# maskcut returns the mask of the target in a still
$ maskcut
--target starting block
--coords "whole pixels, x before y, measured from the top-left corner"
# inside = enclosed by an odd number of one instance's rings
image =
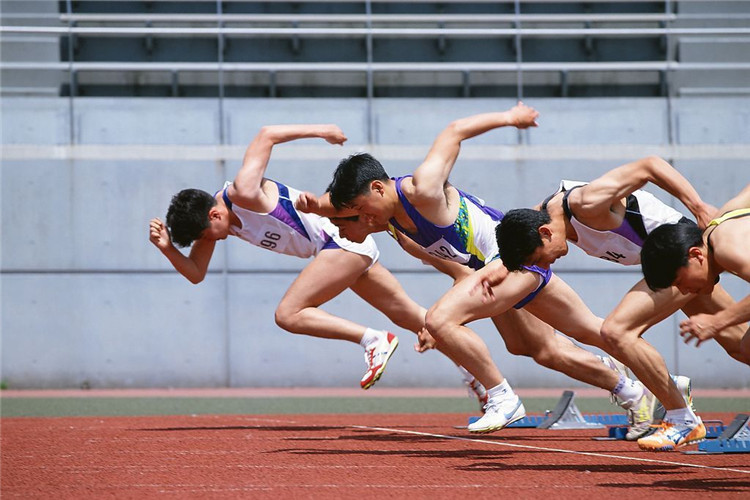
[[[581,429],[594,429],[603,428],[607,426],[627,424],[627,417],[623,414],[597,414],[583,415],[574,402],[575,395],[574,391],[564,391],[553,410],[548,412],[543,416],[527,416],[507,426],[509,428],[534,428],[558,430]],[[469,424],[476,421],[481,417],[470,417]]]
[[[682,453],[689,454],[712,454],[735,453],[750,453],[750,427],[747,426],[750,422],[750,415],[744,414],[738,414],[730,424],[724,428],[718,438],[712,440],[699,443],[697,451],[687,451]],[[707,438],[708,436],[708,426],[707,428]]]
[[[624,419],[624,422],[609,427],[607,437],[594,437],[593,440],[602,441],[625,440],[629,424],[627,421],[627,417],[623,415]],[[653,423],[661,422],[666,414],[666,411],[660,403],[653,411]],[[652,427],[642,438],[651,434],[657,429],[653,428]]]

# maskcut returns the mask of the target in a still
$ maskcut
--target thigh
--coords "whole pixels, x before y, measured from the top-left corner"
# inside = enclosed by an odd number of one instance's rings
[[[710,314],[715,314],[735,304],[734,299],[720,285],[716,285],[710,295],[696,295],[682,307],[682,311],[689,317],[699,313]],[[748,325],[744,323],[726,328],[718,332],[714,338],[727,351],[733,353],[739,353],[741,341],[745,335]]]
[[[642,279],[631,288],[620,302],[605,320],[609,331],[627,333],[640,336],[649,328],[670,316],[690,301],[693,296],[681,294],[675,287],[671,287],[656,291],[651,290]]]
[[[452,323],[463,324],[479,319],[492,317],[507,311],[537,288],[540,278],[538,274],[526,271],[510,272],[503,281],[492,287],[492,299],[487,299],[481,292],[481,285],[484,273],[489,272],[489,265],[458,282],[433,306],[433,310],[441,310],[441,317],[450,317]],[[498,260],[492,263],[502,265]]]
[[[316,307],[332,299],[354,284],[357,280],[367,269],[371,262],[370,257],[340,249],[325,249],[320,252],[301,272],[289,288],[282,299],[282,303],[299,307]]]
[[[556,335],[553,328],[524,309],[510,309],[491,318],[509,351],[513,355],[525,355],[530,356],[539,351],[543,346],[554,344]]]
[[[582,342],[590,345],[601,346],[602,344],[600,333],[603,320],[592,312],[574,290],[557,275],[553,275],[552,279],[536,298],[526,305],[524,309],[561,332]]]
[[[410,316],[407,318],[400,318],[405,321],[409,319],[410,324],[414,322],[412,316],[418,316],[419,325],[414,325],[418,331],[423,326],[425,309],[411,299],[395,276],[386,268],[379,263],[375,263],[372,267],[359,277],[350,287],[354,292],[371,305],[389,317],[397,314]]]

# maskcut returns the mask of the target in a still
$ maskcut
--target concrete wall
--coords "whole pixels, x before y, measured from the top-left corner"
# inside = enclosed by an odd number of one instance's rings
[[[306,261],[280,256],[232,239],[219,245],[206,280],[195,287],[177,274],[147,239],[148,219],[164,215],[171,195],[186,186],[215,190],[238,169],[244,148],[263,123],[336,122],[350,139],[343,149],[312,140],[277,147],[267,175],[299,188],[322,192],[338,159],[355,151],[368,150],[380,157],[391,176],[412,172],[425,155],[435,135],[454,117],[510,107],[513,101],[483,100],[374,100],[370,109],[366,100],[225,100],[222,109],[217,100],[105,99],[16,99],[2,101],[2,319],[2,379],[11,387],[134,387],[355,386],[364,366],[360,346],[288,334],[273,324],[274,307]],[[750,181],[750,99],[681,99],[670,103],[657,99],[597,100],[539,100],[529,103],[541,111],[540,128],[519,134],[515,129],[497,130],[467,142],[451,177],[453,183],[502,209],[533,205],[556,188],[560,178],[588,180],[621,163],[652,153],[669,157],[709,202],[719,205]],[[728,357],[714,342],[699,348],[683,345],[677,333],[678,314],[646,334],[674,371],[693,377],[697,387],[750,387],[750,370]],[[639,277],[639,269],[619,267],[585,256],[575,248],[555,269],[599,315],[606,315]],[[412,333],[396,330],[403,342],[381,383],[385,386],[457,386],[461,382],[453,364],[436,352],[419,355],[411,351]],[[377,235],[383,259],[414,299],[428,307],[450,287],[450,281],[409,257],[384,235]],[[577,387],[580,383],[534,364],[531,359],[509,356],[488,319],[475,324],[502,370],[515,387]],[[328,311],[377,328],[394,329],[386,318],[348,291],[323,307]],[[736,298],[750,294],[749,284],[729,277],[721,281]],[[654,187],[653,192],[671,204],[675,201]]]

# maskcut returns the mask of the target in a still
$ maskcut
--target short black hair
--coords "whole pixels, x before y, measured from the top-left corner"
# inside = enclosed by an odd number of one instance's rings
[[[641,252],[641,266],[646,282],[650,289],[655,291],[672,286],[676,278],[678,270],[682,267],[687,265],[689,249],[693,247],[699,247],[703,246],[702,232],[695,223],[690,221],[671,224],[664,224],[654,229],[645,239]]]
[[[496,227],[496,238],[499,250],[499,254],[505,267],[510,271],[520,270],[525,263],[538,247],[543,245],[539,230],[540,226],[550,223],[551,219],[547,210],[525,209],[514,209],[507,212]]]
[[[330,201],[336,209],[344,208],[356,197],[367,192],[372,181],[377,180],[385,181],[390,178],[378,160],[366,153],[356,153],[342,160],[337,167],[333,175],[333,180],[327,190],[330,194]]]
[[[216,199],[207,192],[196,189],[185,189],[173,196],[166,217],[172,240],[176,244],[181,247],[191,246],[192,242],[200,238],[203,231],[210,225],[208,213],[217,203]]]

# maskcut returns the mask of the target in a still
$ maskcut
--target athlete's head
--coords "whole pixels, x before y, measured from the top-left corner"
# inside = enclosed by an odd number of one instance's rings
[[[362,215],[367,223],[383,223],[384,212],[382,204],[385,184],[389,181],[389,177],[380,163],[373,157],[366,153],[359,153],[350,156],[341,161],[334,173],[333,180],[328,188],[332,205],[338,209],[347,208],[355,210]],[[385,216],[386,221],[391,216]]]
[[[222,239],[226,237],[224,229],[219,229],[220,221],[218,215],[217,202],[215,198],[207,192],[196,189],[185,189],[174,195],[169,206],[166,219],[173,242],[181,247],[188,247],[196,240],[201,238],[214,239]],[[228,220],[225,216],[222,221],[227,222]]]
[[[674,224],[666,224],[658,227],[649,234],[644,242],[641,252],[641,261],[642,269],[647,285],[653,290],[657,290],[675,286],[684,294],[689,293],[710,293],[716,281],[709,277],[708,258],[701,231],[695,223],[682,222]]]
[[[536,265],[547,269],[558,258],[566,254],[568,250],[565,234],[564,222],[561,228],[554,224],[547,210],[515,209],[507,212],[496,228],[496,237],[500,256],[506,268],[511,271],[519,270],[522,266]]]
[[[361,221],[359,215],[347,217],[329,217],[329,219],[338,229],[341,237],[353,242],[362,243],[368,235],[374,231],[374,228]]]

